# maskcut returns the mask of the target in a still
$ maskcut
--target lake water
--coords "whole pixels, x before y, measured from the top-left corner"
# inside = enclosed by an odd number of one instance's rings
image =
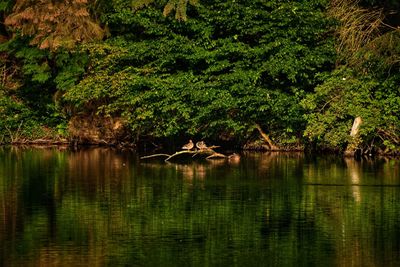
[[[76,151],[49,149],[0,148],[0,266],[325,266],[400,266],[400,162],[392,159],[356,160],[329,156],[313,157],[289,153],[244,153],[239,161],[215,160],[181,164],[139,160],[137,155],[131,152],[121,152],[101,148]]]

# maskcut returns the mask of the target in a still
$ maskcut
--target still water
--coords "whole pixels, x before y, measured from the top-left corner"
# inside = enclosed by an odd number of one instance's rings
[[[300,154],[256,153],[243,154],[239,162],[218,160],[179,164],[153,161],[141,162],[134,153],[100,149],[74,151],[51,149],[34,149],[0,148],[0,266],[400,266],[400,162],[395,160],[381,159],[357,161],[338,157],[311,157]]]

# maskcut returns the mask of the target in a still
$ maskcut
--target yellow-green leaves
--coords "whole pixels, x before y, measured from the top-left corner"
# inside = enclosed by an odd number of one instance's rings
[[[175,12],[175,19],[179,20],[180,21],[186,21],[187,19],[187,10],[188,4],[191,5],[196,6],[199,2],[199,0],[168,0],[163,9],[163,14],[165,17],[169,15],[174,12]],[[134,11],[136,11],[150,5],[151,4],[159,1],[153,0],[133,0],[132,3],[132,7]]]
[[[46,0],[42,1],[17,0],[14,6],[12,13],[6,17],[5,24],[10,27],[13,31],[18,32],[22,35],[32,37],[31,44],[36,45],[42,49],[49,49],[54,51],[61,47],[71,49],[78,44],[102,39],[104,35],[104,30],[89,16],[87,0],[55,1]]]

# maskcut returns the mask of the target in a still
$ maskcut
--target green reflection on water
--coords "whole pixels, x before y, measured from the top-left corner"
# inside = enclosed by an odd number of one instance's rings
[[[305,158],[302,154],[271,154],[251,153],[243,155],[240,162],[230,163],[224,161],[196,162],[192,164],[168,164],[157,162],[139,162],[134,154],[117,152],[109,149],[93,149],[74,152],[66,150],[1,148],[0,154],[0,265],[7,266],[274,266],[398,266],[400,262],[400,163],[394,160],[357,161],[332,157]]]

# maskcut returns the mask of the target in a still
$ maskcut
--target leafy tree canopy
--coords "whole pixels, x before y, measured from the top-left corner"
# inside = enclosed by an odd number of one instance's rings
[[[123,114],[133,131],[140,134],[162,137],[189,135],[227,139],[247,136],[254,123],[262,124],[268,131],[277,130],[290,136],[298,132],[303,123],[298,103],[305,92],[310,92],[318,81],[318,74],[331,70],[334,57],[333,42],[326,34],[330,23],[324,15],[323,1],[295,1],[291,2],[271,1],[201,1],[188,21],[184,23],[164,17],[160,9],[152,6],[139,11],[133,16],[125,13],[130,3],[121,1],[107,17],[111,37],[105,42],[85,47],[90,59],[89,72],[81,82],[66,93],[66,99],[84,109],[96,107],[101,114]]]

